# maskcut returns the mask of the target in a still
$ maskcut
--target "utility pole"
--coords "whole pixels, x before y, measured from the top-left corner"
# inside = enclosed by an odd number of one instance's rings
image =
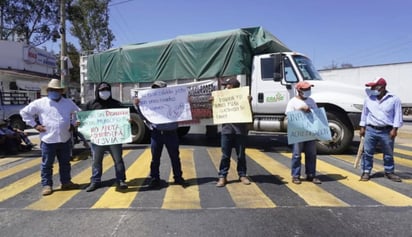
[[[69,75],[68,60],[67,56],[66,33],[66,21],[65,4],[65,0],[60,0],[60,25],[61,43],[60,62],[61,62],[60,66],[61,76],[61,86],[67,90],[65,92],[67,96],[68,90],[67,92],[69,85]]]

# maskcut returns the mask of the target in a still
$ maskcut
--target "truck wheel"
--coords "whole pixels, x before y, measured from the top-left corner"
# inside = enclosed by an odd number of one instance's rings
[[[20,130],[24,131],[26,127],[26,125],[22,119],[21,116],[12,116],[10,119],[10,126],[13,128],[18,128]]]
[[[191,126],[185,126],[183,127],[179,127],[177,131],[178,133],[179,138],[181,138],[189,133],[190,127]]]
[[[323,154],[336,154],[344,152],[351,144],[354,136],[354,132],[348,121],[346,120],[344,115],[334,114],[330,112],[327,112],[327,116],[330,129],[332,137],[332,141],[317,141],[317,149],[318,153]]]
[[[132,142],[135,143],[141,143],[145,141],[148,137],[150,133],[144,123],[142,119],[135,113],[131,113],[130,115],[131,117],[132,123],[131,121],[132,138]]]

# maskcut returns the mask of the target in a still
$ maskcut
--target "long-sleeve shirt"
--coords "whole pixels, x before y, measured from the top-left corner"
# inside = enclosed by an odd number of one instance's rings
[[[388,91],[380,101],[376,96],[369,96],[365,99],[362,113],[360,123],[359,125],[363,127],[367,125],[377,126],[378,127],[391,126],[395,128],[399,128],[403,125],[402,110],[401,102],[399,98],[393,94]]]
[[[32,102],[21,110],[20,114],[23,120],[30,126],[35,127],[39,123],[45,127],[46,131],[39,133],[40,140],[46,143],[57,143],[66,142],[71,138],[70,128],[74,121],[75,115],[74,117],[75,112],[80,111],[80,108],[71,100],[66,98],[62,98],[57,102],[48,98],[49,97],[43,97]],[[36,115],[38,118],[38,123],[36,120]]]

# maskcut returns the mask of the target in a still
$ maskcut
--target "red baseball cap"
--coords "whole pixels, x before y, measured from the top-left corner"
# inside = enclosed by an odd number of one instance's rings
[[[310,82],[304,81],[302,81],[298,83],[295,85],[295,87],[298,91],[299,90],[303,89],[307,89],[314,86],[315,85],[308,83]]]
[[[364,85],[370,87],[379,86],[386,86],[386,82],[384,78],[379,77],[377,78],[372,82],[367,83]]]

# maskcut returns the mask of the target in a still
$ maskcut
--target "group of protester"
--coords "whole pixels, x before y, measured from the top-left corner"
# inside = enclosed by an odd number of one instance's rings
[[[70,151],[71,147],[70,140],[72,129],[80,124],[74,117],[75,113],[81,110],[73,101],[62,96],[64,89],[58,79],[52,79],[49,83],[47,88],[48,96],[34,101],[20,111],[24,121],[39,132],[41,142],[40,146],[42,153],[41,175],[42,195],[50,195],[53,191],[52,166],[57,155],[60,168],[61,190],[78,189],[79,185],[71,181]],[[392,181],[400,182],[401,178],[394,173],[395,168],[393,158],[394,140],[397,135],[397,129],[402,126],[402,112],[399,98],[386,90],[386,82],[382,77],[372,82],[366,83],[368,96],[365,100],[360,123],[361,128],[360,135],[365,137],[365,145],[362,160],[362,170],[361,181],[368,181],[372,170],[373,158],[377,144],[381,142],[384,159],[385,176]],[[142,115],[139,107],[140,99],[134,98],[133,102],[134,106],[151,131],[151,159],[149,188],[161,188],[161,182],[159,170],[163,145],[167,150],[171,161],[174,183],[184,187],[188,185],[183,176],[179,152],[178,123],[154,124]],[[247,123],[227,123],[222,125],[221,140],[222,157],[220,162],[216,187],[223,187],[228,184],[227,177],[230,165],[230,160],[232,148],[237,152],[237,172],[241,183],[248,185],[252,183],[247,174],[246,157],[245,152],[247,131]],[[92,173],[90,185],[86,189],[87,193],[102,187],[102,162],[106,151],[110,153],[115,165],[116,184],[118,189],[127,189],[124,161],[122,157],[122,144],[106,145],[99,145],[91,143],[92,159]],[[314,140],[295,143],[293,147],[291,167],[291,181],[295,184],[301,184],[301,154],[305,153],[305,175],[303,179],[321,185],[321,181],[316,175],[316,146]],[[314,86],[307,81],[302,81],[295,84],[296,96],[290,100],[287,106],[286,113],[299,110],[309,114],[317,107],[316,103],[311,97],[311,88]],[[112,98],[111,87],[109,83],[103,82],[96,87],[95,98],[86,104],[85,110],[93,110],[119,108],[123,107],[119,101]],[[240,88],[240,82],[234,78],[229,78],[222,83],[225,89]],[[163,88],[168,85],[162,81],[155,81],[152,85],[152,89]],[[214,101],[212,96],[209,101]],[[249,96],[249,102],[253,99]]]

